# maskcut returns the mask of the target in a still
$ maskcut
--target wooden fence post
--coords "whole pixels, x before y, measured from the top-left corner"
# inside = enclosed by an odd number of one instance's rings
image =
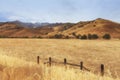
[[[39,58],[41,57],[37,56],[37,64],[39,64]]]
[[[80,70],[83,70],[83,62],[80,62]]]
[[[64,63],[65,67],[67,63],[67,59],[65,58],[64,58]]]
[[[50,56],[49,59],[49,64],[51,67],[51,61],[52,61]]]
[[[101,76],[104,76],[104,64],[101,64]]]

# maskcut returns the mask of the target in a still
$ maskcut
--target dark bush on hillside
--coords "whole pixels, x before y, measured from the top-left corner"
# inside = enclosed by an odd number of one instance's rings
[[[81,39],[81,35],[80,34],[76,36],[77,39]]]
[[[63,37],[63,35],[61,34],[55,34],[54,38],[55,38],[59,39]]]
[[[92,37],[92,39],[98,39],[99,38],[97,34],[93,34]]]
[[[105,34],[104,36],[103,34],[103,39],[111,39],[111,38],[110,34]]]
[[[76,33],[74,32],[71,34],[74,36],[76,36]]]
[[[37,38],[43,38],[41,36],[37,36]]]
[[[96,34],[88,34],[88,39],[91,39],[89,40],[94,39],[98,39],[100,37]]]
[[[88,39],[92,39],[92,35],[90,34],[88,34]]]
[[[87,39],[87,36],[86,35],[82,35],[81,38],[82,39]]]
[[[24,37],[20,37],[23,38],[30,38],[27,36],[22,36]],[[34,38],[33,36],[32,38]]]
[[[93,25],[93,27],[96,27],[96,25]]]
[[[69,39],[69,36],[65,36],[65,39]]]

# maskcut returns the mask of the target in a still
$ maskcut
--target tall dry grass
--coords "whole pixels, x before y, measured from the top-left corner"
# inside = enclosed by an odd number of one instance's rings
[[[81,60],[82,61],[84,62],[85,67],[89,68],[91,71],[95,72],[99,72],[100,66],[102,64],[106,65],[105,66],[105,71],[107,74],[108,70],[110,71],[112,75],[116,76],[117,75],[120,77],[120,57],[120,41],[118,40],[85,40],[67,39],[69,40],[63,39],[0,39],[0,54],[6,55],[8,56],[20,58],[21,60],[25,60],[35,62],[36,60],[36,56],[38,56],[39,54],[40,58],[42,58],[46,60],[44,61],[48,60],[48,57],[52,57],[52,58],[57,60],[58,61],[63,62],[63,59],[66,58],[67,58],[67,61],[72,63],[79,64]]]
[[[44,65],[41,61],[39,65],[33,62],[29,62],[16,58],[3,55],[0,55],[0,80],[120,80],[119,78],[113,79],[115,78],[106,77],[108,76],[101,77],[100,75],[96,75],[92,73],[78,70],[76,70],[67,66],[67,68],[63,67],[65,66],[52,65],[51,67],[48,65]]]
[[[119,78],[110,78],[112,77],[111,75],[114,74],[120,76],[120,67],[119,69],[120,64],[118,64],[120,61],[120,53],[119,55],[120,49],[120,41],[118,40],[112,40],[108,41],[102,40],[95,40],[97,41],[92,40],[88,41],[88,40],[83,41],[79,40],[59,40],[37,39],[0,39],[0,80],[120,80]],[[38,55],[42,58],[46,59],[47,58],[51,56],[52,58],[59,59],[56,61],[63,61],[63,58],[67,58],[68,60],[68,62],[79,64],[80,61],[84,61],[85,64],[84,65],[89,68],[93,71],[99,71],[99,68],[101,63],[105,64],[105,71],[111,69],[109,73],[110,73],[110,75],[102,77],[96,74],[96,75],[92,73],[81,71],[71,68],[68,67],[67,69],[62,66],[54,65],[51,67],[42,64],[42,61],[40,65],[37,65],[35,61],[36,61],[36,56],[38,56]],[[114,70],[118,72],[115,74]]]

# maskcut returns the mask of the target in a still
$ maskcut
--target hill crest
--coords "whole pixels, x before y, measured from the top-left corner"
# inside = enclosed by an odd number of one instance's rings
[[[28,27],[28,24],[23,23],[18,21],[10,22],[0,23],[0,36],[15,37],[42,37],[46,38],[53,37],[57,34],[62,34],[62,35],[71,37],[72,33],[75,33],[76,35],[91,34],[99,34],[97,35],[101,36],[106,33],[110,34],[113,38],[120,38],[120,24],[116,22],[114,22],[110,20],[99,18],[96,19],[91,21],[81,21],[77,23],[63,23],[49,24],[44,26],[34,27]],[[29,22],[29,26],[33,26],[35,24],[30,24]]]

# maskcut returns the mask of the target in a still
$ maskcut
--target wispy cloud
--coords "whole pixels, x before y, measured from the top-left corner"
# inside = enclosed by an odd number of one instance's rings
[[[15,20],[20,20],[28,22],[77,22],[81,20],[87,20],[94,19],[100,17],[110,19],[114,19],[112,20],[119,21],[120,19],[119,20],[120,8],[120,0],[1,0],[0,11],[0,21],[5,21],[10,20],[8,21]]]
[[[46,21],[48,20],[44,19],[48,17],[41,17],[43,16],[39,17],[38,16],[38,15],[31,16],[29,15],[24,14],[23,16],[23,14],[19,14],[10,12],[0,12],[0,22],[13,21],[18,20],[26,22],[32,22],[33,23],[41,21],[42,22],[46,22],[44,21],[48,22]]]

